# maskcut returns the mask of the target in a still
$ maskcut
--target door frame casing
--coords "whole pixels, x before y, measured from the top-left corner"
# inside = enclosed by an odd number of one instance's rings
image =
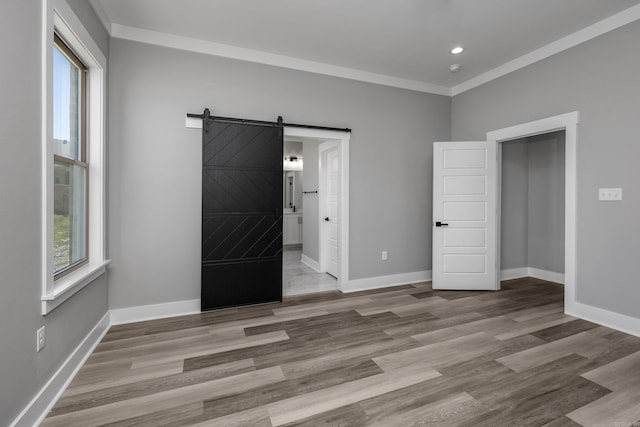
[[[501,252],[500,241],[501,217],[500,213],[501,187],[501,155],[502,143],[522,138],[564,130],[565,134],[565,273],[565,289],[564,308],[566,313],[574,312],[577,304],[576,296],[577,286],[576,278],[577,274],[577,263],[576,259],[577,245],[577,130],[579,122],[579,111],[571,112],[517,125],[488,132],[486,133],[487,140],[497,140],[499,153],[498,160],[497,191],[498,196],[497,211],[498,235],[497,233],[498,255],[497,259],[498,273],[500,275],[500,256]]]
[[[284,137],[310,138],[327,141],[334,141],[338,144],[339,164],[339,202],[338,243],[338,257],[339,261],[337,283],[338,290],[342,290],[348,288],[349,278],[349,158],[350,132],[284,126]],[[318,247],[320,253],[322,248]]]
[[[322,166],[325,166],[327,152],[336,148],[338,149],[338,160],[340,163],[339,143],[335,140],[329,140],[318,145],[319,157],[319,181],[318,191],[319,201],[318,205],[319,231],[319,261],[320,271],[324,273],[329,271],[327,266],[329,257],[328,248],[329,232],[327,227],[323,224],[327,206],[327,168]],[[338,229],[342,220],[338,214]],[[340,200],[337,207],[340,208]],[[340,245],[338,242],[338,250]]]

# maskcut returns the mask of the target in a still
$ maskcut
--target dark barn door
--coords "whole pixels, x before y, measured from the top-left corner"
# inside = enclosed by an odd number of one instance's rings
[[[220,308],[276,301],[282,301],[282,195],[283,145],[282,126],[277,124],[254,123],[247,121],[229,121],[206,118],[203,123],[202,239],[202,262],[201,305],[202,311]]]

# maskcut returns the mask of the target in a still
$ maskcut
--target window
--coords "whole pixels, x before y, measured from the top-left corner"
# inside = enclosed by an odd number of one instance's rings
[[[106,58],[86,29],[65,0],[48,0],[43,3],[42,61],[43,67],[42,130],[42,189],[42,314],[46,315],[105,272],[108,261],[105,256],[105,151],[104,140],[105,82]]]
[[[88,190],[88,168],[86,151],[86,81],[87,67],[56,33],[54,37],[53,58],[53,146],[54,167],[53,214],[54,221],[53,238],[54,266],[55,278],[61,277],[86,263],[88,259],[88,214],[87,210]]]

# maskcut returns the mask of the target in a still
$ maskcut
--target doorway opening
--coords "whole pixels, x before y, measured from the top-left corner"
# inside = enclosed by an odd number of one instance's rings
[[[348,277],[348,154],[350,133],[339,131],[293,127],[284,127],[283,215],[283,292],[285,296],[311,293],[342,289],[342,285]],[[331,237],[331,251],[328,250],[327,236]]]
[[[577,147],[577,128],[579,116],[577,111],[521,124],[487,133],[487,140],[497,141],[499,147],[506,142],[539,135],[551,134],[553,132],[564,131],[564,262],[565,312],[571,314],[576,306],[576,240],[577,236],[576,199],[577,192],[576,181]],[[497,270],[501,271],[500,261],[501,255],[500,238],[498,240]],[[501,229],[500,209],[498,209],[498,230]],[[498,178],[498,194],[501,190],[501,180]]]
[[[561,130],[520,139],[505,141],[498,146],[501,189],[498,193],[501,219],[498,231],[500,236],[500,279],[506,280],[531,277],[562,284],[564,283],[564,210],[565,198],[564,191],[565,131]]]

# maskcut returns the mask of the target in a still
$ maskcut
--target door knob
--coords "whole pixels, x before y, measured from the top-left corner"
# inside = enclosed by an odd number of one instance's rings
[[[443,223],[439,221],[436,221],[435,224],[436,227],[448,226],[450,224],[446,223]]]
[[[325,217],[324,220],[325,222],[329,222],[330,220],[330,218],[329,217]]]

